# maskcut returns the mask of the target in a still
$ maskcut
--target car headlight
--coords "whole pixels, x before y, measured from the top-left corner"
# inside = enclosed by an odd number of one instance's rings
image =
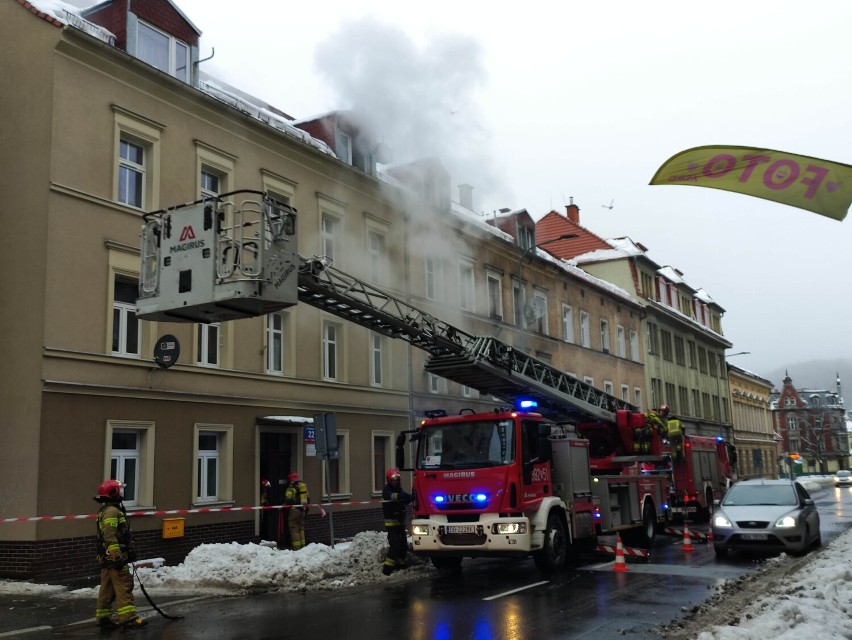
[[[509,522],[507,523],[496,523],[493,527],[493,532],[496,534],[525,534],[527,530],[526,523],[522,522]]]
[[[774,526],[780,528],[790,528],[796,526],[796,520],[794,516],[787,515],[777,520]]]
[[[429,534],[429,526],[426,524],[416,524],[412,526],[412,535],[424,536]]]
[[[713,525],[717,527],[731,527],[733,523],[722,514],[716,514],[713,519]]]

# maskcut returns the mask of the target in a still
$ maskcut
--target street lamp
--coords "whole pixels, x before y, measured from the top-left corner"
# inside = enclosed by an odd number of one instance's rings
[[[566,233],[542,242],[538,244],[534,243],[523,251],[518,263],[518,280],[521,296],[520,305],[521,309],[519,314],[520,348],[522,352],[526,352],[525,341],[525,335],[526,321],[525,317],[526,297],[522,276],[522,267],[525,260],[531,253],[539,247],[561,240],[580,237],[578,234],[570,233]]]
[[[721,368],[720,360],[725,361],[730,358],[742,355],[747,355],[751,352],[742,351],[724,356],[724,353],[722,359],[717,358],[717,401],[718,411],[719,435],[723,435],[723,427],[722,404],[720,379],[721,379]],[[728,433],[729,437],[727,438],[730,442],[733,439],[729,436],[733,435]]]

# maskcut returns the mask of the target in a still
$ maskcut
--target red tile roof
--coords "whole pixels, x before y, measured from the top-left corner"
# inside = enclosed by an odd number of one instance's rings
[[[562,259],[568,259],[595,250],[613,248],[606,241],[584,227],[565,216],[555,211],[550,211],[536,223],[536,242],[544,250]],[[576,234],[578,238],[568,238],[552,242],[545,245],[546,242],[565,234]]]

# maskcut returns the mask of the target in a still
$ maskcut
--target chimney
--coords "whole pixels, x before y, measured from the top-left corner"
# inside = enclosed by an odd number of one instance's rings
[[[458,186],[459,194],[459,201],[460,205],[472,211],[473,211],[473,187],[468,184],[462,184]]]
[[[580,210],[578,206],[573,203],[573,196],[569,205],[566,205],[566,210],[568,219],[579,226],[579,218]]]

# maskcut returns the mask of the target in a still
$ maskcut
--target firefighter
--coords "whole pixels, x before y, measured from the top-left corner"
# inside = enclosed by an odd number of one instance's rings
[[[98,551],[98,560],[100,564],[100,585],[96,606],[96,621],[98,626],[104,629],[117,627],[132,628],[142,628],[148,623],[137,615],[133,594],[133,578],[127,565],[136,559],[132,544],[132,535],[126,517],[126,513],[123,503],[123,484],[115,479],[103,481],[98,488],[98,495],[93,498],[102,505],[97,517]],[[117,620],[113,619],[112,601],[115,600]]]
[[[291,545],[292,550],[298,550],[304,547],[306,543],[304,526],[305,516],[308,511],[309,498],[306,484],[300,480],[298,473],[292,471],[288,476],[288,483],[285,488],[283,505],[287,506],[287,519]]]
[[[274,512],[268,509],[262,509],[260,513],[260,536],[262,540],[271,540],[275,538],[274,527],[274,520],[273,516]],[[271,482],[263,478],[260,482],[260,507],[270,507],[269,491],[271,487]]]
[[[383,575],[390,575],[393,571],[404,568],[407,555],[407,537],[405,528],[406,512],[406,505],[413,501],[413,495],[406,492],[401,488],[400,483],[401,474],[397,468],[390,468],[386,474],[386,484],[382,492],[382,506],[389,547],[383,566]]]
[[[673,415],[668,418],[666,425],[667,425],[668,438],[671,446],[672,456],[674,460],[679,460],[683,457],[684,431],[682,423]]]

